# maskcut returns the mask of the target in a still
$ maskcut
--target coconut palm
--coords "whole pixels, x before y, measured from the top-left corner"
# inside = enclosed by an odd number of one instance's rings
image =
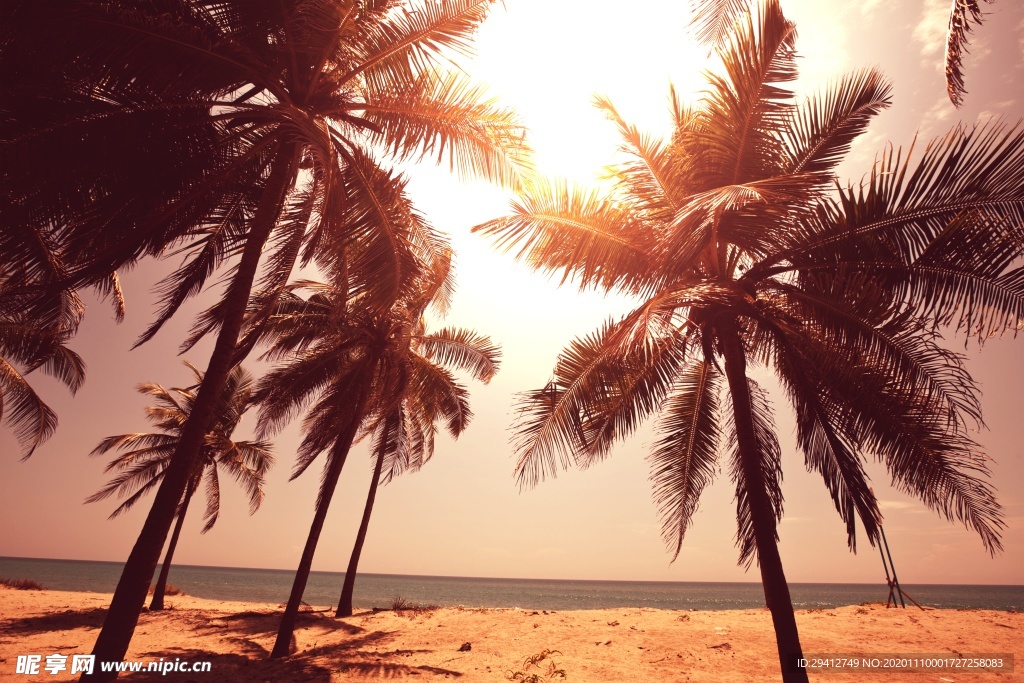
[[[384,471],[388,479],[407,469],[417,469],[432,454],[435,423],[441,419],[452,436],[463,432],[470,418],[466,392],[449,369],[464,370],[481,379],[490,379],[497,367],[499,352],[487,338],[465,330],[445,329],[428,334],[421,319],[429,304],[443,309],[451,292],[450,251],[437,249],[405,294],[386,310],[364,304],[361,293],[353,297],[346,286],[303,281],[291,285],[285,295],[278,298],[274,313],[256,325],[249,336],[272,341],[267,358],[288,360],[265,376],[258,389],[261,432],[277,431],[305,406],[310,405],[303,423],[304,436],[292,478],[301,475],[322,452],[327,454],[312,524],[271,657],[287,656],[300,603],[324,521],[349,450],[360,434],[373,436],[375,462],[374,479],[347,580],[353,579],[378,480]]]
[[[444,418],[446,430],[456,439],[468,425],[471,413],[465,399],[467,392],[452,374],[450,370],[465,370],[475,379],[488,383],[497,370],[500,360],[500,350],[487,338],[465,329],[447,328],[428,333],[422,317],[414,324],[407,348],[398,348],[397,353],[406,355],[409,376],[398,395],[382,397],[375,415],[369,416],[372,421],[374,467],[367,499],[347,569],[336,613],[337,617],[352,616],[352,603],[358,566],[379,484],[386,484],[401,473],[417,471],[433,454],[436,422]]]
[[[5,68],[4,137],[0,152],[5,201],[0,251],[9,249],[13,259],[29,259],[30,228],[41,229],[76,257],[60,287],[89,285],[143,256],[185,252],[187,262],[159,285],[164,307],[140,341],[147,339],[226,262],[234,260],[222,299],[197,322],[196,336],[215,331],[217,338],[196,401],[137,543],[126,565],[93,654],[103,661],[123,659],[157,560],[232,364],[243,315],[266,247],[262,291],[281,290],[297,258],[314,262],[327,242],[349,243],[363,259],[349,262],[352,278],[381,302],[392,301],[410,254],[378,212],[383,160],[446,159],[462,173],[513,184],[523,160],[522,132],[511,113],[499,107],[447,63],[465,51],[494,0],[292,0],[280,3],[192,1],[54,2],[5,4],[1,64]]]
[[[228,473],[242,486],[249,499],[250,514],[254,514],[262,502],[265,477],[273,463],[270,444],[263,441],[232,441],[231,436],[242,416],[250,406],[253,378],[243,367],[237,365],[229,375],[224,397],[190,477],[176,516],[176,520],[149,609],[161,611],[170,567],[186,514],[193,495],[205,481],[206,504],[202,534],[213,528],[220,513],[220,471]],[[90,455],[101,455],[113,451],[124,451],[107,465],[106,471],[117,470],[117,475],[85,502],[97,502],[116,494],[125,500],[109,515],[112,519],[129,510],[160,483],[195,400],[196,392],[203,374],[186,361],[196,383],[185,389],[168,389],[156,384],[142,383],[137,391],[153,398],[155,404],[146,408],[147,417],[161,431],[157,432],[124,434],[105,438]]]
[[[718,52],[724,72],[710,76],[709,89],[691,108],[673,99],[675,130],[670,142],[655,140],[623,121],[608,101],[597,102],[619,128],[628,160],[615,167],[615,185],[606,195],[553,183],[538,186],[515,204],[511,214],[475,228],[541,271],[562,271],[582,284],[630,294],[640,302],[631,313],[574,342],[561,353],[549,385],[524,396],[516,429],[519,484],[532,485],[564,467],[596,463],[652,413],[660,413],[659,438],[649,456],[654,493],[668,549],[677,557],[700,495],[717,473],[723,435],[736,493],[740,563],[758,562],[785,680],[807,680],[794,663],[802,651],[777,544],[782,508],[780,453],[768,393],[749,376],[748,363],[773,369],[796,413],[797,439],[809,469],[821,474],[855,548],[857,519],[873,543],[882,517],[862,463],[869,453],[886,465],[895,486],[974,530],[991,553],[1000,549],[1001,512],[985,476],[987,459],[968,435],[967,424],[981,419],[977,389],[961,358],[939,345],[939,331],[950,324],[983,337],[1019,327],[1024,319],[1024,271],[1017,261],[1024,251],[1024,132],[998,123],[954,131],[929,145],[915,162],[890,148],[860,185],[834,188],[833,170],[874,115],[889,105],[889,84],[872,69],[849,74],[822,94],[798,103],[786,86],[797,77],[794,29],[774,0],[767,0],[756,14],[745,14]]]

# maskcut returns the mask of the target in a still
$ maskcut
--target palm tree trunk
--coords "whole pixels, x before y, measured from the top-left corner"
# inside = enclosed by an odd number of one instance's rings
[[[163,602],[172,558],[178,541],[190,500],[194,492],[194,488],[190,484],[186,491],[185,497],[178,513],[176,522],[161,569],[154,591],[150,606],[150,611],[163,610],[165,606]]]
[[[300,605],[307,582],[316,548],[339,477],[361,420],[366,393],[365,389],[358,398],[352,421],[335,442],[327,467],[314,517],[293,583],[292,590],[281,621],[276,641],[270,657],[277,658],[288,656]]]
[[[243,253],[223,303],[223,323],[195,402],[181,433],[178,445],[164,476],[144,525],[124,567],[92,653],[98,662],[121,662],[126,654],[163,546],[187,484],[192,465],[199,453],[216,407],[222,398],[227,376],[234,363],[234,353],[263,248],[275,225],[287,192],[293,181],[298,148],[289,144],[278,149],[249,233]],[[104,672],[98,664],[92,674],[83,674],[81,681],[111,681],[116,679],[117,671]]]
[[[370,487],[361,522],[346,572],[342,591],[335,617],[347,617],[352,615],[353,611],[352,603],[358,564],[367,533],[369,523],[381,474],[385,453],[385,440],[382,440],[377,456]]]
[[[793,607],[776,541],[776,520],[774,511],[766,492],[766,487],[759,461],[760,453],[754,426],[746,372],[745,353],[734,324],[723,328],[720,336],[725,363],[725,369],[732,399],[740,462],[750,504],[759,566],[766,603],[772,617],[784,683],[806,683],[808,679],[806,670],[798,666],[798,660],[803,657]]]

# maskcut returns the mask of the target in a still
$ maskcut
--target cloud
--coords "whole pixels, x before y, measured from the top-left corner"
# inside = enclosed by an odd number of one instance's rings
[[[949,17],[949,4],[947,0],[924,0],[921,17],[913,32],[913,39],[921,45],[920,51],[925,62],[935,64],[936,68],[942,68],[942,60],[936,59],[945,49]]]
[[[1018,40],[1018,45],[1020,49],[1021,55],[1021,59],[1017,65],[1017,69],[1024,68],[1024,19],[1017,25],[1017,33],[1020,37]]]
[[[955,110],[953,106],[944,94],[923,114],[922,121],[919,131],[920,138],[926,140],[935,135],[940,129],[945,128],[941,124],[951,117]]]
[[[921,503],[902,501],[879,500],[878,505],[881,510],[906,511],[913,513],[923,512]]]
[[[859,5],[859,10],[861,15],[866,18],[869,19],[873,18],[876,9],[882,4],[882,0],[863,0]]]

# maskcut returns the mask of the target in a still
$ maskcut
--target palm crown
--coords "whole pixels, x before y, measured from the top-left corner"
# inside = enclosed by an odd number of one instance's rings
[[[143,255],[166,253],[171,246],[187,252],[189,260],[159,287],[166,307],[143,339],[150,337],[187,297],[196,293],[226,257],[239,252],[263,201],[271,204],[263,212],[278,219],[263,288],[283,283],[305,240],[304,259],[315,258],[326,238],[375,244],[368,272],[354,271],[388,295],[401,255],[400,243],[376,214],[377,196],[388,187],[379,160],[447,156],[458,170],[513,184],[525,159],[521,130],[511,112],[498,107],[455,69],[445,69],[447,56],[468,50],[468,36],[486,16],[492,0],[333,2],[309,0],[277,4],[170,2],[157,14],[145,3],[51,3],[43,7],[22,4],[9,10],[10,45],[3,53],[16,87],[5,100],[4,181],[9,200],[5,207],[4,258],[45,270],[53,258],[39,258],[33,249],[41,228],[67,264],[50,278],[65,284],[92,284]],[[63,158],[66,163],[41,165],[39,159]],[[160,173],[139,173],[142,166]]]
[[[124,451],[108,464],[106,471],[117,470],[118,474],[86,502],[97,502],[115,494],[125,499],[110,516],[115,517],[127,511],[159,483],[174,451],[179,435],[189,415],[202,374],[189,364],[197,384],[185,389],[167,389],[157,384],[141,383],[137,389],[154,400],[154,404],[146,408],[147,418],[161,431],[146,433],[133,433],[107,437],[93,450],[92,455],[100,455],[113,451]],[[219,470],[226,472],[239,483],[249,498],[250,513],[256,512],[262,501],[264,479],[273,463],[270,446],[266,441],[232,440],[231,436],[243,414],[250,407],[253,377],[239,365],[230,373],[224,400],[206,437],[199,461],[194,465],[185,496],[190,497],[205,481],[207,504],[202,532],[210,530],[217,521],[220,508]]]
[[[579,465],[606,454],[609,446],[669,397],[666,420],[676,411],[701,410],[700,398],[714,395],[721,328],[737,323],[746,355],[775,368],[799,413],[799,439],[810,467],[820,470],[851,530],[857,509],[872,535],[878,513],[859,464],[859,452],[874,452],[886,463],[898,484],[976,528],[989,548],[998,547],[996,509],[988,490],[959,471],[984,471],[984,463],[963,427],[980,416],[976,391],[958,356],[937,345],[937,324],[954,323],[984,337],[1018,325],[1024,314],[1024,270],[1011,267],[1020,251],[1024,164],[1021,132],[998,124],[954,131],[929,146],[915,168],[894,151],[885,153],[864,185],[830,191],[833,170],[853,140],[889,102],[889,86],[877,71],[849,74],[837,86],[798,105],[782,85],[795,79],[794,29],[773,3],[767,3],[757,23],[750,14],[721,54],[727,74],[712,77],[709,93],[691,109],[674,102],[675,132],[670,142],[653,141],[620,119],[609,101],[597,102],[619,127],[630,161],[616,168],[616,185],[608,198],[556,184],[536,189],[514,205],[515,213],[475,228],[541,270],[565,270],[584,286],[596,285],[640,296],[644,302],[628,316],[573,344],[560,359],[551,385],[527,397],[520,431],[518,477],[530,484],[556,471],[556,453],[572,455]],[[716,451],[710,421],[697,424],[692,443],[674,428],[664,433],[679,446]],[[665,531],[675,547],[682,529],[675,523]]]

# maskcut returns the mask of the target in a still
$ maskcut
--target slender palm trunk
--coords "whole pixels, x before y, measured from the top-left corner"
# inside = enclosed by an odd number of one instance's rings
[[[746,373],[745,355],[737,330],[732,325],[722,331],[721,337],[726,372],[731,394],[743,478],[746,483],[748,500],[751,507],[758,562],[767,606],[772,616],[783,679],[784,683],[807,683],[807,671],[796,664],[803,657],[793,607],[776,541],[776,518],[766,491],[764,480],[759,462],[760,452],[755,432]]]
[[[164,610],[164,597],[170,568],[174,552],[179,538],[190,500],[194,492],[194,488],[190,484],[186,491],[185,497],[178,513],[174,529],[161,568],[158,580],[154,588],[153,597],[150,604],[150,610]]]
[[[383,440],[378,451],[370,487],[361,522],[346,572],[338,607],[335,617],[347,617],[352,615],[353,611],[352,603],[358,564],[367,533],[369,523],[381,474],[385,453],[385,444]]]
[[[126,654],[162,549],[186,487],[192,466],[201,448],[217,405],[222,398],[227,376],[234,363],[234,353],[263,248],[272,231],[294,176],[297,150],[293,144],[278,149],[239,263],[223,303],[223,322],[196,399],[143,527],[124,567],[93,651],[98,662],[121,662]],[[83,674],[81,681],[111,681],[117,678],[117,671],[103,671],[98,663],[91,674]]]
[[[279,627],[279,631],[270,658],[278,658],[288,656],[299,608],[307,582],[316,548],[340,475],[360,422],[365,401],[365,391],[357,399],[356,409],[352,422],[336,440],[327,465],[328,469],[324,477],[314,517],[293,583],[289,599]]]

